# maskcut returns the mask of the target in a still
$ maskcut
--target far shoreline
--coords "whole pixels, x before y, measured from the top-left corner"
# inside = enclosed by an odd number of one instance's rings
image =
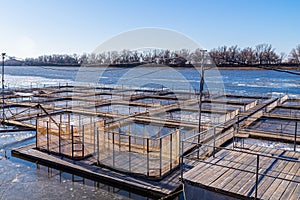
[[[67,67],[78,68],[82,66],[94,68],[132,68],[140,66],[147,67],[158,67],[156,68],[166,67],[166,66],[180,69],[184,69],[195,68],[195,66],[191,64],[185,64],[184,66],[180,65],[165,65],[157,64],[135,63],[133,64],[115,64],[107,65],[103,64],[97,65],[67,65],[42,65],[44,64],[38,65],[7,65],[5,66],[14,67],[43,67],[47,68],[56,67],[54,68]],[[243,66],[235,65],[217,66],[217,64],[214,68],[213,66],[209,69],[214,70],[289,70],[300,71],[300,66],[296,65],[259,65]]]

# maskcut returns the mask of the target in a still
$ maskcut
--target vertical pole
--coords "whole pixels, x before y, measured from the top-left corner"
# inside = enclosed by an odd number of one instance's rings
[[[38,148],[38,141],[39,127],[39,114],[37,114],[36,123],[36,148]]]
[[[59,123],[59,127],[57,128],[59,128],[58,132],[59,142],[59,154],[61,154],[61,123]]]
[[[73,130],[73,125],[71,125],[71,134],[72,144],[71,148],[72,147],[71,149],[72,153],[71,151],[72,160],[74,157],[74,143]]]
[[[94,150],[93,155],[95,155],[96,151],[96,138],[95,134],[97,134],[97,123],[95,122],[93,123],[94,127],[93,135],[94,141],[93,140],[94,144]]]
[[[214,139],[213,144],[213,156],[215,159],[215,153],[216,139],[216,127],[213,127],[213,135]]]
[[[47,138],[47,150],[49,153],[49,123],[47,120],[46,127],[47,131],[46,129]]]
[[[159,162],[160,166],[160,178],[162,175],[162,138],[160,138],[159,142],[160,140],[160,158],[159,160],[160,164]]]
[[[201,73],[199,89],[199,109],[198,116],[199,114],[198,121],[198,131],[200,134],[201,130],[201,118],[202,104],[202,100],[203,82],[204,82],[203,75],[204,75],[203,64],[201,64]]]
[[[204,84],[204,59],[206,50],[202,50],[202,55],[201,70],[199,86],[199,111],[198,115],[199,113],[198,122],[198,130],[199,134],[198,137],[198,144],[200,143],[200,139],[201,125],[201,120],[202,104],[202,100]],[[197,156],[199,159],[199,152],[198,150],[198,156]]]
[[[60,125],[62,122],[62,113],[60,113]]]
[[[84,157],[84,145],[85,147],[84,142],[85,142],[84,137],[85,132],[84,129],[84,125],[82,125],[82,160]]]
[[[4,104],[4,61],[6,53],[2,53],[2,123],[4,123],[5,119]]]
[[[68,113],[68,119],[66,120],[68,120],[67,124],[67,128],[68,130],[67,131],[69,136],[70,134],[70,113]]]
[[[149,138],[147,138],[147,143],[146,141],[147,147],[147,176],[149,176]]]
[[[297,143],[297,129],[298,123],[296,120],[295,124],[295,128],[294,139],[294,151],[296,151]]]
[[[182,183],[183,181],[183,166],[184,168],[183,163],[183,156],[184,146],[184,142],[182,139],[181,144],[181,159],[180,166],[181,170],[180,168],[181,173],[180,171],[181,175],[180,173]]]
[[[121,128],[119,128],[118,136],[118,140],[119,152],[121,149]]]
[[[99,128],[97,128],[97,150],[98,152],[97,157],[97,161],[99,165],[100,155],[100,147],[99,134]]]
[[[128,148],[129,154],[129,172],[131,172],[131,135],[129,135],[129,148],[128,146],[129,150]]]
[[[237,129],[237,124],[234,124],[233,127],[234,128],[233,131],[233,136],[232,140],[233,142],[232,141],[233,147],[234,150],[235,146],[235,132]]]
[[[113,136],[113,167],[115,167],[115,136],[114,132],[112,132]]]
[[[255,199],[257,199],[258,189],[258,183],[259,169],[259,155],[257,155],[257,159],[256,170],[256,178],[255,193]]]
[[[174,134],[171,134],[170,137],[170,171],[172,168],[172,135]]]

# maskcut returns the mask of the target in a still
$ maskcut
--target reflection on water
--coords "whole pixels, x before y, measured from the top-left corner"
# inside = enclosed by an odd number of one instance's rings
[[[74,175],[60,170],[54,169],[35,163],[11,156],[11,149],[28,144],[34,144],[35,139],[32,132],[16,132],[14,133],[1,133],[2,135],[6,134],[6,138],[0,138],[0,145],[0,199],[70,199],[152,199],[122,189]]]

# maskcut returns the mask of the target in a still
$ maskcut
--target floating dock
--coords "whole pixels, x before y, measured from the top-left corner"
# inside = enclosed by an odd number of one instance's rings
[[[300,153],[281,149],[270,148],[253,145],[244,145],[243,149],[221,149],[212,157],[198,164],[192,169],[184,174],[183,179],[189,189],[187,189],[187,199],[197,199],[197,195],[203,196],[207,199],[229,198],[244,199],[299,199],[300,191]]]
[[[5,118],[4,123],[25,129],[36,130],[36,144],[12,150],[13,155],[25,158],[96,180],[102,180],[137,191],[145,192],[157,198],[171,195],[178,191],[184,186],[187,195],[191,195],[194,191],[208,193],[212,192],[217,197],[243,198],[262,197],[263,191],[267,189],[271,180],[275,180],[276,184],[283,184],[291,185],[296,192],[299,186],[298,182],[288,180],[298,178],[295,169],[299,157],[296,147],[300,140],[297,131],[300,106],[298,99],[289,99],[287,95],[276,98],[253,96],[245,96],[226,94],[204,94],[200,106],[199,95],[196,91],[173,91],[166,89],[133,88],[98,86],[75,86],[67,85],[63,86],[12,90],[5,94]],[[247,138],[252,138],[285,142],[294,145],[296,151],[285,151],[281,149],[251,145],[247,143]],[[269,170],[271,175],[265,173],[265,167],[278,165],[278,171]],[[261,164],[257,174],[250,172],[257,161]],[[259,180],[257,189],[253,183],[252,176],[258,176]],[[277,195],[292,195],[297,193],[282,191],[282,193],[274,191]],[[247,188],[240,187],[235,183],[246,180]],[[199,131],[199,109],[201,105],[201,125]],[[296,173],[288,174],[291,170]],[[233,177],[231,173],[239,175]],[[281,178],[278,182],[276,176]],[[255,160],[258,156],[260,161]],[[260,187],[261,182],[265,183]]]
[[[257,106],[245,113],[241,113],[237,119],[233,129],[228,130],[232,136],[232,140],[221,146],[217,146],[218,140],[218,134],[214,134],[214,142],[199,144],[197,148],[182,157],[182,163],[188,163],[188,160],[192,160],[197,163],[192,166],[182,166],[182,181],[184,182],[186,195],[187,199],[220,199],[300,199],[300,153],[297,147],[300,142],[298,127],[300,109],[295,104],[299,102],[297,99],[289,99],[286,95],[280,98],[267,101],[262,104]],[[183,141],[183,145],[191,145],[191,137]],[[247,138],[255,139],[254,142],[248,139]],[[205,132],[198,134],[200,135],[205,134]]]

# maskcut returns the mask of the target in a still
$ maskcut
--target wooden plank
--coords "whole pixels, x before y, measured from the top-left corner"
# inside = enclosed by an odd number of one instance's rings
[[[225,167],[220,166],[218,167],[222,169],[218,169],[217,173],[213,173],[213,175],[208,179],[206,179],[206,185],[210,185],[214,183],[214,182],[219,180],[219,178],[222,178],[230,169],[231,168],[235,168],[239,166],[241,162],[242,159],[244,159],[243,156],[240,156],[244,153],[240,152],[230,152],[230,156],[225,157],[223,158],[229,161],[227,162],[221,162],[217,164],[219,164],[224,166]],[[256,148],[256,146],[252,145],[253,146],[246,145],[245,144],[246,148],[252,149],[252,150]],[[236,156],[231,156],[234,155]]]
[[[299,199],[300,197],[300,184],[297,184],[297,186],[294,190],[292,194],[289,198],[290,199]]]
[[[287,189],[288,191],[288,187],[291,181],[287,181],[279,179],[276,179],[279,181],[276,181],[278,185],[277,189],[273,192],[271,197],[269,198],[276,199],[280,199],[280,198]],[[289,179],[293,177],[291,175],[287,175],[288,180]],[[298,162],[297,165],[300,165]],[[299,174],[294,174],[297,175]]]
[[[5,120],[5,124],[13,125],[17,126],[24,127],[32,129],[36,129],[35,125],[28,124],[13,120]]]
[[[286,161],[282,160],[278,160],[272,167],[273,168],[268,172],[265,174],[269,175],[281,178],[285,178],[287,173],[289,173],[289,172],[295,163],[293,162]],[[283,180],[279,179],[268,177],[269,178],[265,178],[260,184],[258,190],[258,197],[262,197],[264,199],[268,199],[275,191],[272,189],[276,189],[277,180]],[[291,157],[292,157],[296,154],[293,152],[284,152],[283,157],[286,153],[286,156]],[[279,185],[278,183],[277,187]]]
[[[249,172],[245,172],[238,170],[236,170],[236,175],[232,180],[232,181],[227,184],[224,189],[231,191],[234,186],[239,185],[233,190],[236,192],[238,189],[238,187],[243,186],[243,183],[241,186],[240,184],[243,182],[239,181],[248,174],[249,174]],[[253,155],[252,156],[252,161],[245,165],[244,165],[238,169],[250,171],[250,167],[255,173],[256,160],[257,156]],[[273,150],[268,148],[263,147],[261,150],[261,152],[265,153],[266,154]],[[262,166],[265,164],[263,163],[261,165]],[[262,161],[263,162],[263,158]]]
[[[276,190],[272,193],[271,199],[280,199],[281,197],[288,187],[288,186],[291,181],[282,180],[280,183],[280,184]]]
[[[281,182],[279,186],[279,187],[283,187],[287,188],[285,190],[280,197],[281,198],[287,199],[291,199],[291,195],[292,196],[294,191],[297,190],[298,183],[290,181],[290,182],[286,184],[286,183]],[[287,176],[287,178],[292,180],[299,181],[300,181],[300,176],[299,178],[300,170],[300,163],[295,163],[297,164],[293,167],[291,172]],[[296,154],[298,154],[297,156],[299,159],[299,153]],[[279,196],[277,193],[277,197]]]
[[[223,173],[222,169],[227,169],[228,171],[228,168],[225,168],[221,166],[213,165],[211,167],[207,169],[202,173],[196,177],[195,176],[195,180],[196,182],[200,182],[204,185],[208,185],[216,178],[220,177],[221,173],[222,175]],[[231,160],[232,157],[234,161],[235,160],[239,157],[240,153],[236,152],[231,152],[231,158],[228,160],[224,158],[220,160],[217,164],[220,165],[233,165],[233,163]]]
[[[264,117],[271,118],[272,120],[272,118],[276,119],[289,120],[293,121],[300,120],[300,118],[295,116],[291,116],[279,114],[267,113],[262,116]]]
[[[114,183],[120,184],[129,187],[134,188],[141,191],[148,192],[152,192],[156,194],[165,195],[175,191],[180,185],[178,177],[180,173],[178,170],[168,177],[162,181],[153,181],[130,176],[105,169],[99,168],[101,167],[92,166],[80,161],[73,161],[66,158],[62,159],[58,157],[44,153],[34,149],[34,145],[23,147],[13,150],[13,154],[21,156],[25,156],[28,158],[40,161],[48,164],[55,165],[63,170],[67,169],[80,174],[84,176],[92,177],[101,180],[105,180]]]
[[[286,134],[278,133],[270,131],[253,130],[247,129],[245,130],[241,130],[241,133],[248,134],[252,137],[258,138],[262,138],[271,139],[279,141],[289,141],[294,142],[294,135],[292,134]],[[297,136],[297,141],[300,141],[300,136]]]
[[[205,185],[209,185],[214,182],[222,178],[225,173],[227,172],[232,168],[238,167],[240,161],[243,159],[242,156],[239,155],[242,153],[238,153],[234,154],[236,155],[234,162],[230,161],[219,163],[218,164],[222,165],[225,167],[219,166],[217,170],[213,171],[211,175],[209,175],[209,178],[205,179],[204,178],[205,182],[204,183]]]
[[[248,173],[245,177],[248,179],[244,183],[240,189],[238,189],[236,193],[246,196],[249,192],[255,185],[255,180],[256,174],[255,176],[256,162],[254,165],[247,168],[255,173]],[[267,148],[263,151],[267,154],[272,153],[278,152],[277,151],[276,149]],[[263,161],[268,158],[264,157],[261,159],[263,163],[262,162],[261,167],[264,167],[265,163],[266,165],[267,163]]]
[[[189,181],[194,182],[197,177],[198,180],[198,178],[206,173],[211,170],[212,167],[218,167],[213,164],[216,163],[220,164],[220,162],[233,162],[239,153],[235,152],[233,153],[229,151],[224,150],[220,150],[216,155],[216,158],[211,157],[205,162],[209,162],[209,164],[207,163],[202,162],[197,165],[196,167],[184,174],[184,179],[188,179]],[[221,158],[218,157],[221,156]]]
[[[248,183],[249,179],[253,176],[253,173],[247,172],[246,173],[242,173],[237,176],[237,179],[241,179],[230,189],[230,192],[237,193],[243,186],[246,190],[245,186],[245,183]],[[256,169],[256,162],[253,164],[248,166],[245,170],[250,171],[255,173]],[[264,150],[264,153],[268,154],[268,153],[272,152],[270,148]],[[261,160],[266,159],[264,156]],[[261,166],[264,166],[264,164],[263,162]]]
[[[199,161],[200,163],[198,164],[192,169],[185,173],[184,174],[184,179],[187,180],[191,181],[192,182],[197,182],[194,180],[208,169],[214,166],[213,164],[220,161],[222,159],[217,158],[215,159],[213,159],[209,161],[211,163],[206,163]]]
[[[224,189],[229,182],[233,179],[238,172],[234,169],[229,169],[229,170],[221,176],[223,177],[219,179],[210,184],[211,187],[219,188],[220,189]],[[243,155],[239,156],[244,160],[239,162],[238,162],[236,167],[238,167],[242,165],[245,159],[246,162],[251,162],[253,160],[249,154],[245,154],[245,156]],[[253,149],[251,149],[252,151],[261,149],[262,147],[257,146],[253,146]]]

